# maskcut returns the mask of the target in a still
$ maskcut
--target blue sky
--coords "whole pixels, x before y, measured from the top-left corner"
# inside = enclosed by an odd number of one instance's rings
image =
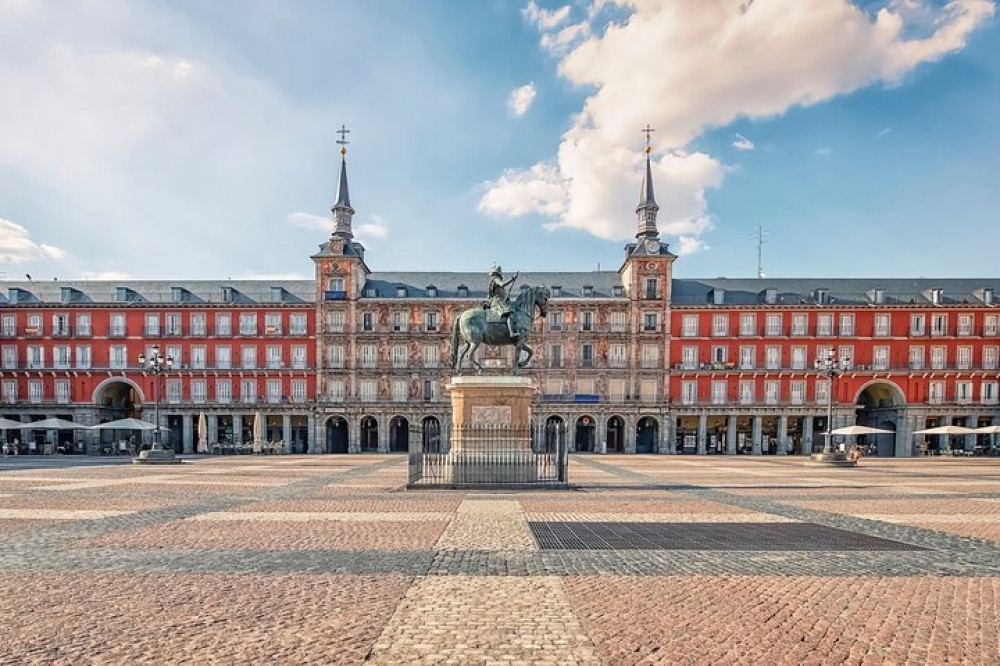
[[[571,3],[443,0],[347,2],[194,1],[85,3],[0,0],[0,246],[0,268],[10,279],[145,278],[311,277],[310,255],[329,234],[338,164],[335,130],[344,122],[351,130],[348,163],[356,227],[373,270],[483,270],[496,261],[509,270],[617,268],[634,227],[645,123],[652,123],[657,196],[664,239],[680,255],[677,276],[748,276],[756,273],[755,226],[765,228],[764,271],[769,276],[996,276],[1000,182],[996,167],[1000,144],[1000,34],[992,0],[851,2],[843,0],[580,0]]]

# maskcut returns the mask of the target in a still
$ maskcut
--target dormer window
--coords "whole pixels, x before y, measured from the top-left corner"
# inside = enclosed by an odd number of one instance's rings
[[[563,295],[562,292],[562,287],[557,285],[553,285],[551,290],[553,298],[554,297],[560,297]]]
[[[938,288],[936,289],[930,289],[930,299],[932,303],[936,305],[940,305],[943,301],[943,290]]]
[[[399,286],[396,289],[396,298],[403,298],[407,297],[408,293],[407,287]]]
[[[469,290],[467,286],[461,283],[457,288],[458,297],[463,298],[468,298],[469,294]]]
[[[171,287],[171,298],[172,302],[177,303],[183,302],[184,298],[184,289],[180,287]]]
[[[427,298],[436,298],[438,295],[438,291],[435,285],[428,285],[426,288]]]
[[[814,299],[817,304],[825,304],[829,303],[829,294],[828,290],[824,288],[814,290]]]
[[[234,300],[235,292],[234,288],[230,287],[222,287],[222,298],[223,302],[233,302]]]
[[[617,297],[623,297],[623,287],[620,285],[614,285],[612,288],[612,296]]]
[[[725,289],[712,289],[712,303],[715,305],[723,305],[725,301]]]
[[[777,303],[777,289],[773,288],[769,288],[764,290],[764,302],[768,304],[773,304]]]
[[[985,288],[982,293],[983,293],[982,299],[984,304],[991,305],[994,303],[994,292],[993,288]]]
[[[125,287],[117,287],[115,293],[115,302],[128,302],[129,290]]]
[[[281,287],[272,286],[270,290],[271,302],[275,303],[279,303],[284,302],[285,298],[285,289]]]
[[[876,304],[885,304],[885,289],[881,288],[875,288],[873,295],[873,302]]]
[[[583,297],[593,297],[594,293],[593,286],[589,285],[583,285]]]
[[[377,290],[373,287],[367,287],[365,290],[365,297],[372,298],[377,297]]]

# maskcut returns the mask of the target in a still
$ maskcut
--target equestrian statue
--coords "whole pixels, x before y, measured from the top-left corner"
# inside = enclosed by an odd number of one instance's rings
[[[522,287],[517,297],[511,301],[508,291],[518,277],[517,273],[508,280],[504,280],[501,267],[495,265],[489,272],[488,300],[479,307],[467,309],[455,319],[452,332],[452,366],[460,374],[466,354],[478,374],[482,374],[484,368],[475,357],[479,345],[498,346],[514,345],[515,351],[511,371],[511,375],[518,375],[521,369],[527,366],[533,356],[533,349],[526,344],[533,325],[536,306],[541,317],[547,316],[547,306],[550,293],[546,287]],[[528,355],[521,360],[522,351]]]

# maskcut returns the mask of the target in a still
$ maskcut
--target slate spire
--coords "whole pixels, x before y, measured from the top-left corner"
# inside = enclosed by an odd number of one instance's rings
[[[334,225],[333,235],[349,240],[353,237],[352,224],[352,219],[355,212],[350,203],[346,164],[347,144],[346,135],[350,132],[343,124],[341,129],[336,131],[342,137],[336,141],[341,147],[341,153],[342,159],[341,164],[337,199],[332,209]]]
[[[646,132],[645,163],[645,168],[640,191],[639,203],[636,209],[638,226],[636,239],[658,238],[658,232],[656,224],[656,219],[659,208],[655,201],[650,158],[651,149],[650,142],[650,135],[654,130],[649,125],[641,131]]]

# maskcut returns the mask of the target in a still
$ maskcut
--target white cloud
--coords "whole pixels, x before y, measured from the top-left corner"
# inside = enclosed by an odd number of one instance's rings
[[[814,152],[815,155],[820,156],[828,156],[832,154],[833,150],[828,147],[818,147]]]
[[[590,0],[584,4],[588,21],[564,27],[562,21],[541,29],[541,47],[560,56],[559,73],[571,83],[592,90],[562,138],[556,157],[523,169],[509,169],[489,185],[480,202],[480,209],[498,215],[540,214],[548,218],[548,227],[577,227],[603,238],[623,239],[635,234],[632,215],[641,172],[638,130],[650,122],[657,130],[655,172],[661,231],[694,240],[712,225],[704,193],[721,184],[725,167],[709,154],[684,152],[685,147],[707,128],[725,126],[739,118],[767,118],[797,106],[808,106],[877,82],[897,84],[920,63],[937,60],[964,47],[968,35],[995,12],[991,0],[953,0],[938,10],[912,0],[898,0],[871,16],[848,0],[772,0],[755,2],[688,0]],[[626,21],[597,25],[607,5],[631,14]],[[916,7],[921,15],[919,27],[906,22]],[[931,11],[935,20],[928,25],[925,12]]]
[[[81,274],[79,280],[102,281],[126,281],[134,278],[129,274],[121,271],[111,270],[104,271],[86,272]]]
[[[536,95],[536,91],[532,81],[527,84],[519,87],[513,90],[510,95],[508,101],[508,109],[516,116],[521,117],[528,111]]]
[[[354,234],[361,242],[377,239],[382,239],[387,237],[389,229],[387,222],[377,215],[371,215],[365,222],[353,225]]]
[[[333,222],[332,218],[319,216],[304,212],[293,212],[286,217],[286,222],[294,226],[311,230],[331,233],[333,229]]]
[[[528,4],[523,8],[521,13],[525,20],[543,30],[547,31],[555,28],[566,21],[569,16],[571,9],[569,5],[566,5],[553,10],[547,10],[538,6],[533,0],[529,0]]]
[[[363,242],[378,239],[382,239],[388,236],[389,226],[386,221],[377,215],[371,215],[363,222],[354,221],[352,225],[355,236],[358,240]],[[286,222],[294,226],[314,231],[322,232],[328,235],[333,231],[333,222],[331,218],[319,216],[304,212],[293,212],[286,217]]]
[[[34,260],[43,259],[59,259],[65,256],[65,252],[57,247],[33,241],[29,232],[24,226],[5,219],[0,218],[0,261],[12,263],[23,263]]]
[[[884,128],[875,135],[875,139],[878,140],[882,139],[884,137],[892,131],[892,128]]]
[[[755,148],[755,144],[743,135],[736,133],[734,137],[733,147],[741,151],[750,151]]]

